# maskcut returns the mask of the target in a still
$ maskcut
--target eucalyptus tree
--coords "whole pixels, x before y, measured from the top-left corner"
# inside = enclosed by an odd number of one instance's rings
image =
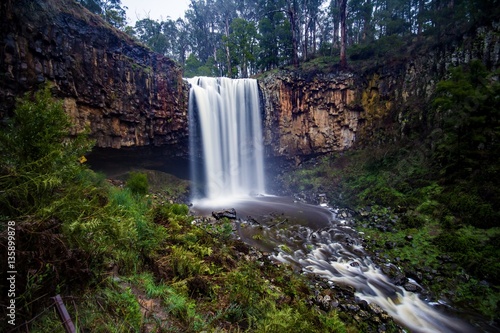
[[[347,6],[347,0],[340,0],[339,4],[340,24],[340,64],[341,68],[346,68],[347,66],[347,59],[346,50],[347,44],[346,46],[347,41],[346,28]]]
[[[137,21],[134,28],[135,36],[143,43],[149,47],[154,51],[163,55],[167,55],[169,46],[167,37],[164,33],[164,22],[162,22],[148,18]]]
[[[257,45],[257,31],[255,23],[241,18],[235,18],[231,24],[231,33],[225,40],[228,49],[231,55],[231,59],[233,59],[233,65],[239,67],[239,74],[236,68],[232,67],[233,71],[230,76],[248,77],[249,75],[254,73],[255,69]]]
[[[285,0],[279,0],[277,1],[263,0],[260,3],[261,9],[261,13],[258,25],[258,34],[259,48],[258,65],[260,69],[266,71],[288,63],[292,56],[292,42],[291,25],[285,14]]]
[[[321,9],[321,5],[323,4],[323,0],[302,0],[303,10],[302,9],[303,27],[303,37],[302,54],[305,60],[308,58],[310,51],[313,55],[316,53],[317,45],[317,36],[316,36],[318,25],[318,21],[320,17]]]
[[[119,29],[125,29],[126,23],[126,11],[127,7],[122,6],[121,0],[76,0],[81,4],[93,13],[101,16],[106,21],[113,26]]]
[[[180,18],[178,18],[175,23],[177,35],[176,36],[175,45],[173,45],[174,51],[176,55],[176,60],[183,66],[185,65],[187,57],[187,53],[191,51],[190,47],[189,36],[189,29],[188,25],[186,21]]]
[[[290,25],[291,36],[292,46],[292,63],[294,67],[298,67],[299,63],[298,52],[300,34],[299,25],[299,5],[298,0],[286,0],[286,5],[285,9]]]
[[[216,59],[217,44],[217,38],[221,39],[216,28],[215,11],[214,0],[191,0],[189,8],[185,13],[185,16],[189,33],[189,40],[191,45],[191,49],[199,60],[203,63],[207,62],[211,57]]]
[[[349,37],[350,43],[355,44],[370,41],[373,39],[372,16],[373,7],[372,0],[351,0],[348,4],[348,14],[349,12],[348,23]]]
[[[220,67],[224,67],[225,71],[229,77],[233,76],[232,62],[231,53],[228,41],[230,39],[231,27],[233,20],[237,17],[236,8],[236,3],[232,0],[215,0],[215,7],[218,9],[214,12],[217,25],[217,29],[221,32],[222,36],[221,37],[224,42],[221,46],[224,48],[224,52],[226,60],[225,66],[221,64]]]

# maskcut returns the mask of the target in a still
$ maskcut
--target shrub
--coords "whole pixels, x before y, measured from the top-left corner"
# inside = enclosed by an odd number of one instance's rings
[[[147,176],[145,173],[135,172],[130,172],[129,176],[126,183],[126,187],[130,189],[132,193],[140,195],[146,195],[148,192],[149,186]]]
[[[0,210],[12,218],[26,214],[32,214],[48,204],[57,194],[57,190],[73,179],[84,168],[79,162],[79,157],[90,150],[92,142],[86,138],[84,134],[71,138],[72,125],[60,102],[56,102],[52,99],[49,89],[46,87],[32,95],[26,94],[23,99],[19,99],[13,117],[7,121],[6,126],[0,133],[0,187],[2,191],[0,198]]]

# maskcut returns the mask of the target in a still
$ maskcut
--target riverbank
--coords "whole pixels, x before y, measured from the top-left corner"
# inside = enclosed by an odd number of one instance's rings
[[[299,199],[318,203],[325,200],[331,204],[348,208],[341,214],[352,219],[356,230],[363,234],[364,246],[372,255],[373,261],[384,270],[394,283],[409,291],[421,293],[425,299],[444,308],[455,308],[459,314],[479,326],[485,331],[498,331],[498,309],[500,297],[496,275],[498,252],[498,238],[500,231],[497,227],[486,228],[468,223],[449,206],[456,204],[455,200],[461,200],[459,194],[454,200],[451,194],[457,188],[434,177],[434,170],[429,168],[428,159],[421,150],[410,151],[397,147],[386,146],[385,148],[360,150],[314,158],[297,167],[286,168],[278,177],[282,187],[282,193],[295,195]],[[479,184],[471,184],[472,189]],[[470,211],[474,211],[474,206],[470,206]]]

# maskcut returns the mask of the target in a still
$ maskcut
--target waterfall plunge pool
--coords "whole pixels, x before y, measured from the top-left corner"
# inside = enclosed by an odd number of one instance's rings
[[[239,79],[196,77],[188,80],[191,86],[189,97],[190,154],[193,161],[197,159],[203,163],[192,163],[193,203],[191,211],[197,215],[208,216],[214,211],[229,209],[236,214],[239,235],[246,243],[266,251],[275,253],[274,260],[300,267],[303,271],[319,275],[333,284],[341,284],[355,287],[357,299],[377,304],[402,325],[414,332],[424,333],[437,332],[445,333],[464,332],[474,332],[472,327],[458,319],[446,315],[413,293],[393,284],[371,260],[364,250],[359,237],[346,220],[337,219],[332,210],[295,201],[289,198],[255,194],[265,193],[261,103],[257,81],[252,79]]]

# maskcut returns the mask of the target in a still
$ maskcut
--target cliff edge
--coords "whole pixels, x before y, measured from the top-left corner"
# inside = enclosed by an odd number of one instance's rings
[[[74,1],[62,0],[5,0],[0,5],[0,119],[9,116],[17,97],[41,84],[48,82],[53,86],[53,94],[63,101],[65,109],[74,120],[78,131],[88,128],[98,147],[114,147],[176,144],[181,151],[187,138],[187,107],[188,89],[182,78],[182,70],[174,61],[151,51],[122,32],[115,29]]]

